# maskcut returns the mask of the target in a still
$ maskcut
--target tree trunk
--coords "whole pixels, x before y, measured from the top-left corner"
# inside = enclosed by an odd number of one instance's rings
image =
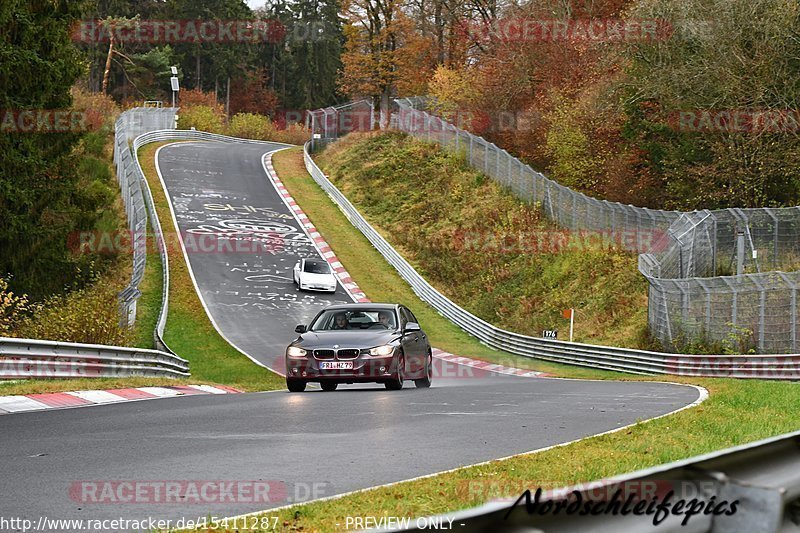
[[[434,20],[436,38],[437,60],[437,64],[443,64],[445,55],[444,50],[444,33],[443,10],[443,0],[437,0],[435,5]]]
[[[201,62],[200,53],[201,49],[198,44],[196,51],[196,88],[202,91],[201,82]]]
[[[110,71],[113,53],[114,53],[114,30],[108,32],[110,37],[109,42],[109,47],[104,70],[102,85],[101,89],[103,94],[107,94],[109,81]]]
[[[381,95],[380,108],[380,129],[383,130],[387,129],[389,125],[390,117],[389,101],[390,95],[390,87],[385,87]]]
[[[230,97],[231,79],[228,75],[227,82],[226,100],[225,113],[229,120],[230,117]]]

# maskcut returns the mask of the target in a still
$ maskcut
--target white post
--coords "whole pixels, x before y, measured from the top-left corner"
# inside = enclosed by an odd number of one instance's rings
[[[574,324],[574,309],[570,309],[570,342],[573,342]]]

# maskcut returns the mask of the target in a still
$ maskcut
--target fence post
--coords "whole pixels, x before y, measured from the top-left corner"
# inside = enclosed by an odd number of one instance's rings
[[[797,287],[795,283],[786,273],[778,272],[778,274],[784,281],[791,290],[790,304],[791,326],[790,324],[791,338],[791,353],[797,353]]]
[[[431,139],[431,130],[430,121],[431,117],[430,115],[426,113],[425,116],[425,127],[427,134],[427,140],[430,141]]]
[[[737,233],[737,241],[736,250],[737,266],[736,275],[739,276],[743,274],[744,268],[744,249],[745,247],[744,232],[740,230]]]

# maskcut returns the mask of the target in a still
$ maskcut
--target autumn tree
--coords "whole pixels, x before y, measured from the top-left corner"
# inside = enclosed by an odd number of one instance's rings
[[[344,7],[348,20],[344,30],[346,40],[342,60],[344,67],[340,83],[343,91],[351,95],[367,95],[380,98],[380,122],[382,129],[388,125],[391,98],[398,95],[424,91],[433,66],[431,42],[415,32],[414,23],[403,10],[404,4],[399,0],[352,0]]]

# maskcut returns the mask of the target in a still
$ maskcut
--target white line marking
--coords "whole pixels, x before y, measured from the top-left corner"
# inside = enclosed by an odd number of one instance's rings
[[[435,477],[441,475],[458,471],[473,467],[485,465],[498,461],[504,461],[513,458],[542,453],[551,450],[571,445],[582,441],[623,431],[638,424],[651,422],[697,406],[704,402],[709,396],[708,391],[703,387],[692,385],[684,385],[696,389],[699,394],[698,399],[690,404],[661,415],[645,420],[636,422],[604,432],[541,448],[504,457],[458,467],[433,473],[362,489],[355,490],[336,495],[307,501],[294,503],[282,506],[230,517],[229,520],[233,521],[237,518],[241,518],[276,512],[298,506],[335,500],[372,490],[394,486],[404,483]],[[601,380],[579,380],[574,381],[603,381]],[[669,382],[648,382],[652,383],[667,383]],[[682,385],[684,384],[669,383],[673,385]]]

